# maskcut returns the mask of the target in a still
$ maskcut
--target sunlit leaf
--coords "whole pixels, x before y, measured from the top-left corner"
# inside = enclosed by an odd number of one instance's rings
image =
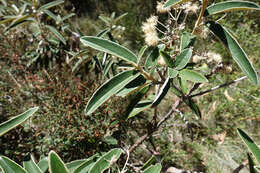
[[[88,160],[86,159],[81,159],[79,160],[75,160],[68,163],[66,163],[66,167],[68,168],[70,172],[73,172],[75,170],[82,164],[86,161]]]
[[[45,157],[41,159],[37,164],[39,168],[40,168],[43,173],[46,172],[49,166],[48,163],[48,157]]]
[[[235,0],[233,1],[226,1],[214,4],[210,5],[212,6],[207,7],[205,11],[204,16],[226,12],[242,10],[260,10],[260,6],[255,3],[249,1]]]
[[[46,10],[50,8],[54,7],[63,3],[64,3],[64,0],[55,0],[57,1],[52,1],[48,3],[41,6],[38,10],[41,11]]]
[[[60,40],[65,46],[66,44],[66,39],[58,32],[60,31],[56,31],[58,30],[52,26],[48,25],[45,26]]]
[[[163,51],[160,51],[160,54],[163,58],[168,67],[173,68],[174,68],[174,63],[170,55],[167,53]]]
[[[156,160],[154,155],[152,155],[152,157],[145,163],[143,165],[141,169],[142,170],[146,169],[147,168],[153,164]]]
[[[0,156],[0,166],[4,172],[5,173],[27,173],[26,170],[12,160],[7,157],[3,156]]]
[[[207,78],[201,74],[195,71],[191,70],[183,69],[185,70],[181,70],[179,73],[179,76],[184,79],[187,80],[197,83],[203,83],[208,82]]]
[[[123,88],[130,82],[136,78],[141,74],[134,70],[129,70],[131,71],[125,71],[115,76],[111,79],[102,85],[93,95],[89,101],[85,109],[86,115],[88,115],[92,113],[102,104],[107,100],[113,95],[115,94]]]
[[[253,67],[249,61],[247,56],[243,49],[242,49],[237,41],[227,29],[219,24],[212,21],[209,21],[207,24],[209,28],[222,42],[230,52],[232,56],[232,57],[242,70],[249,78],[254,84],[258,84],[258,77],[256,72]]]
[[[170,87],[170,84],[172,80],[169,76],[164,82],[164,83],[160,89],[160,90],[155,99],[153,102],[151,107],[155,107],[156,106],[160,103],[167,93]]]
[[[113,149],[108,152],[98,159],[92,167],[90,168],[89,173],[101,173],[103,172],[115,163],[118,159],[122,153],[123,152],[122,149],[115,148],[117,149]]]
[[[70,171],[74,173],[87,173],[91,167],[92,167],[96,160],[97,156],[97,154],[93,156],[92,156],[89,158],[85,160],[72,171],[72,168]],[[76,161],[75,163],[74,161],[74,166],[76,165]],[[77,162],[78,164],[79,162],[79,161]]]
[[[168,75],[171,79],[172,78],[178,77],[177,76],[179,72],[179,71],[172,68],[168,68]]]
[[[189,47],[193,46],[196,36],[192,35],[190,35],[192,34],[188,32],[184,32],[181,37],[181,51],[182,51],[187,48],[191,48]]]
[[[156,165],[153,165],[144,170],[143,173],[160,173],[162,168],[161,164],[157,163]]]
[[[65,164],[64,163],[58,155],[53,151],[52,150],[49,154],[49,169],[50,173],[69,173],[69,171]]]
[[[260,150],[259,148],[254,142],[243,130],[238,128],[237,130],[240,136],[248,148],[252,153],[255,157],[259,165],[260,163]]]
[[[184,68],[188,63],[192,55],[192,49],[190,48],[186,49],[184,49],[177,57],[176,55],[176,59],[174,63],[174,66],[176,70],[180,70]]]
[[[42,172],[38,165],[37,165],[32,157],[33,156],[28,155],[27,156],[24,160],[23,164],[26,171],[30,173],[42,173]]]
[[[34,114],[38,109],[38,107],[33,107],[35,108],[32,108],[21,114],[7,121],[2,123],[1,125],[0,123],[0,136],[1,136],[10,130],[14,128],[25,121],[26,120]]]
[[[158,58],[160,54],[159,53],[159,49],[158,47],[154,47],[153,49],[147,57],[145,64],[145,69],[148,70],[151,68],[149,67],[154,67],[157,63]]]
[[[137,58],[135,54],[126,48],[114,42],[96,37],[89,36],[85,36],[80,38],[81,41],[85,46],[89,46],[100,51],[106,52],[113,55],[118,57],[124,60],[134,64],[136,65],[137,61]]]
[[[163,7],[165,8],[178,5],[179,4],[189,1],[191,0],[167,0]]]
[[[138,105],[137,103],[133,110],[129,113],[128,118],[128,119],[133,117],[140,113],[141,112],[151,107],[151,106],[153,102],[154,101],[148,100],[143,100],[139,102],[138,101]]]

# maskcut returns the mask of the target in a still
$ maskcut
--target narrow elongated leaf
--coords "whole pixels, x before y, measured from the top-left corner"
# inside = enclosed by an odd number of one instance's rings
[[[174,78],[178,75],[179,71],[172,68],[168,68],[168,75],[170,78]]]
[[[47,10],[48,9],[61,4],[64,3],[64,0],[55,0],[57,1],[52,1],[40,7],[38,10],[39,11]]]
[[[189,1],[190,0],[167,0],[163,7],[165,8],[178,5],[178,4]]]
[[[204,15],[205,16],[226,12],[228,12],[238,10],[260,10],[260,6],[255,3],[248,1],[236,0],[234,1],[226,1],[214,4],[206,8]]]
[[[172,80],[169,76],[165,81],[161,88],[160,89],[159,93],[158,94],[153,102],[151,107],[155,107],[156,106],[160,103],[167,93],[170,87],[170,84]]]
[[[250,173],[257,173],[254,167],[254,162],[249,153],[247,155],[248,159],[249,169]]]
[[[219,24],[212,21],[211,21],[207,23],[207,24],[209,28],[222,42],[230,52],[232,56],[232,57],[242,70],[249,78],[254,84],[258,84],[258,77],[256,72],[253,67],[249,61],[247,56],[243,49],[242,49],[237,41],[227,29]]]
[[[248,148],[252,153],[255,157],[259,165],[260,163],[260,150],[259,148],[254,142],[243,130],[238,128],[238,130],[237,128],[238,133]]]
[[[181,37],[181,51],[192,46],[193,46],[196,36],[192,35],[190,34],[192,33],[186,32],[185,31]]]
[[[84,45],[89,46],[100,51],[106,52],[113,55],[118,57],[124,60],[134,64],[136,65],[137,61],[137,58],[135,54],[126,48],[114,42],[96,37],[89,36],[85,36],[80,38],[81,41]]]
[[[116,162],[122,153],[123,152],[122,149],[121,149],[115,148],[117,149],[113,149],[108,152],[98,159],[92,167],[90,168],[89,173],[101,173],[105,171],[107,169],[114,163]]]
[[[145,163],[144,164],[141,169],[142,170],[146,169],[147,168],[153,164],[153,162],[157,161],[156,160],[154,155],[152,155],[152,157]]]
[[[47,25],[45,26],[60,40],[65,46],[66,44],[66,39],[56,30],[57,29],[52,26],[48,25]]]
[[[48,10],[44,10],[44,14],[45,13],[54,20],[57,21],[58,20],[56,15],[50,11]]]
[[[185,102],[196,115],[200,118],[201,118],[201,112],[199,108],[195,102],[191,99],[187,99],[186,101],[185,99]]]
[[[52,150],[49,154],[49,169],[50,173],[69,173],[69,171],[67,167],[66,167],[64,163],[58,155],[53,151]]]
[[[156,165],[153,165],[149,167],[145,170],[144,169],[143,173],[160,173],[162,168],[161,164],[157,163]]]
[[[191,70],[183,69],[185,70],[181,70],[179,73],[179,76],[184,79],[187,80],[197,83],[203,83],[208,82],[207,78],[199,73],[195,71]]]
[[[188,90],[188,84],[186,80],[186,79],[180,77],[178,78],[179,84],[181,89],[184,94],[187,94]]]
[[[66,166],[69,170],[70,172],[74,172],[74,170],[75,170],[82,164],[86,161],[88,160],[86,159],[82,159],[80,160],[75,160],[66,164]]]
[[[154,67],[157,63],[158,58],[160,54],[159,53],[159,49],[158,47],[154,47],[150,54],[148,56],[145,63],[145,68],[146,70],[150,70],[150,67]]]
[[[38,165],[37,165],[32,157],[33,156],[28,155],[27,158],[28,160],[25,159],[23,163],[25,170],[29,173],[42,173],[42,172]]]
[[[0,166],[4,172],[5,173],[27,173],[25,169],[24,169],[19,165],[12,160],[7,157],[3,156],[0,156]]]
[[[258,166],[254,166],[255,170],[258,170],[256,171],[260,172],[260,167]]]
[[[139,92],[131,99],[130,103],[127,107],[126,112],[126,116],[129,117],[129,115],[133,110],[138,103],[145,95],[149,90],[150,88],[150,86],[146,86],[142,88],[141,88]]]
[[[133,91],[137,89],[143,85],[146,81],[146,79],[141,75],[139,75],[139,76],[130,82],[122,89],[115,95],[117,96],[119,96],[123,97],[127,95]]]
[[[49,166],[48,163],[48,157],[45,157],[41,159],[37,164],[39,168],[40,168],[43,173],[46,172]]]
[[[143,46],[140,50],[138,54],[138,58],[140,61],[140,57],[141,58],[148,47],[146,44],[145,46]]]
[[[192,50],[193,49],[189,48],[184,50],[177,56],[176,57],[176,61],[174,62],[174,66],[176,70],[180,70],[184,68],[188,63],[192,55]]]
[[[93,159],[89,159],[83,163],[78,167],[77,167],[73,173],[84,173],[88,172],[90,168],[94,165],[95,161]]]
[[[107,100],[113,95],[115,94],[123,88],[130,82],[136,78],[141,74],[134,70],[129,70],[131,71],[125,71],[117,75],[108,81],[99,88],[93,95],[87,105],[85,111],[87,116],[88,115],[92,113],[103,103]]]
[[[174,68],[174,63],[170,56],[170,55],[163,51],[160,51],[160,54],[163,58],[168,67],[173,68]]]
[[[135,116],[141,112],[151,107],[152,103],[154,102],[150,100],[143,100],[139,102],[138,103],[130,113],[131,114],[129,114],[127,119],[131,118]]]
[[[0,123],[0,136],[1,136],[5,133],[14,128],[25,121],[26,120],[34,114],[38,109],[38,107],[33,107],[35,108],[32,108],[21,114],[7,121],[2,123],[1,125]]]

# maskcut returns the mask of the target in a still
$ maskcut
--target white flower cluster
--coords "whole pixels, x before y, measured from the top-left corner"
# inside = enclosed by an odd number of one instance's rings
[[[199,7],[197,3],[193,3],[193,4],[190,2],[187,3],[181,6],[181,9],[183,9],[185,13],[190,13],[188,12],[196,13],[199,9]]]
[[[201,62],[199,61],[205,60],[209,63],[214,62],[218,64],[222,62],[222,58],[221,55],[210,51],[211,52],[208,52],[205,56],[195,55],[193,57],[193,62],[196,63]]]
[[[170,7],[164,8],[166,7],[163,7],[165,2],[164,1],[160,1],[160,3],[158,0],[156,8],[158,13],[166,13],[170,11],[172,9]]]
[[[156,26],[158,21],[158,17],[156,16],[151,16],[150,19],[149,17],[145,23],[143,23],[142,30],[144,32],[145,36],[145,41],[148,46],[156,46],[158,44],[159,38],[156,30]]]

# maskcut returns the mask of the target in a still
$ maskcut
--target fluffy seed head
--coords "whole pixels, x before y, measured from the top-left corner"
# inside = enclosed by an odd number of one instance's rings
[[[166,13],[170,11],[172,9],[170,7],[164,8],[163,5],[164,7],[164,2],[163,1],[159,2],[158,0],[156,8],[158,13]]]

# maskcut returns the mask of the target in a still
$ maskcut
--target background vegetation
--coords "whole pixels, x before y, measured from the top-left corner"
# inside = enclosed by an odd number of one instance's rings
[[[41,106],[33,118],[0,138],[0,154],[10,157],[19,163],[28,152],[33,153],[37,159],[48,154],[50,150],[54,150],[67,162],[77,159],[85,158],[97,152],[104,152],[116,147],[128,145],[143,135],[149,126],[148,119],[152,117],[149,110],[126,122],[123,116],[132,97],[131,95],[124,98],[114,97],[91,116],[85,116],[84,109],[93,92],[106,80],[95,60],[89,58],[97,52],[89,49],[85,59],[80,63],[75,59],[68,63],[68,57],[72,57],[71,53],[83,50],[71,31],[79,31],[84,35],[96,35],[106,28],[112,28],[112,34],[117,41],[132,50],[139,50],[144,43],[141,28],[142,22],[152,14],[156,13],[156,1],[128,0],[113,1],[109,0],[100,1],[92,0],[68,1],[50,10],[56,15],[62,17],[75,13],[71,18],[58,22],[46,14],[39,16],[36,20],[42,23],[42,28],[37,28],[32,25],[23,25],[10,29],[6,34],[6,27],[0,26],[0,122],[6,121],[12,116],[22,112],[33,106]],[[163,130],[159,131],[149,140],[145,142],[131,154],[131,161],[137,165],[141,165],[154,154],[156,162],[163,161],[163,170],[172,166],[186,170],[196,170],[206,172],[231,172],[247,159],[245,149],[236,132],[236,128],[243,128],[255,139],[256,143],[260,144],[260,85],[253,85],[248,79],[195,99],[201,108],[202,118],[198,119],[188,111],[185,115],[194,129],[193,141],[182,119],[178,116],[168,121]],[[248,55],[256,70],[260,71],[260,20],[259,11],[230,12],[221,22],[233,31]],[[237,78],[243,75],[241,71],[226,52],[221,44],[215,41],[210,48],[204,41],[200,46],[201,50],[210,49],[222,55],[226,68],[214,76],[211,82],[204,85],[209,88]],[[45,25],[51,25],[61,32],[67,44],[63,44]],[[0,12],[0,17],[16,12],[6,10],[2,2]],[[7,5],[10,9],[12,4],[22,7],[22,1],[8,1]],[[169,106],[166,99],[162,103],[165,109],[159,110],[163,115]],[[99,16],[107,17],[112,20],[108,23],[104,22]],[[123,18],[115,22],[115,18],[127,12]],[[41,33],[40,37],[35,35],[39,29]],[[41,1],[42,5],[50,1]],[[241,172],[248,172],[246,167]]]

